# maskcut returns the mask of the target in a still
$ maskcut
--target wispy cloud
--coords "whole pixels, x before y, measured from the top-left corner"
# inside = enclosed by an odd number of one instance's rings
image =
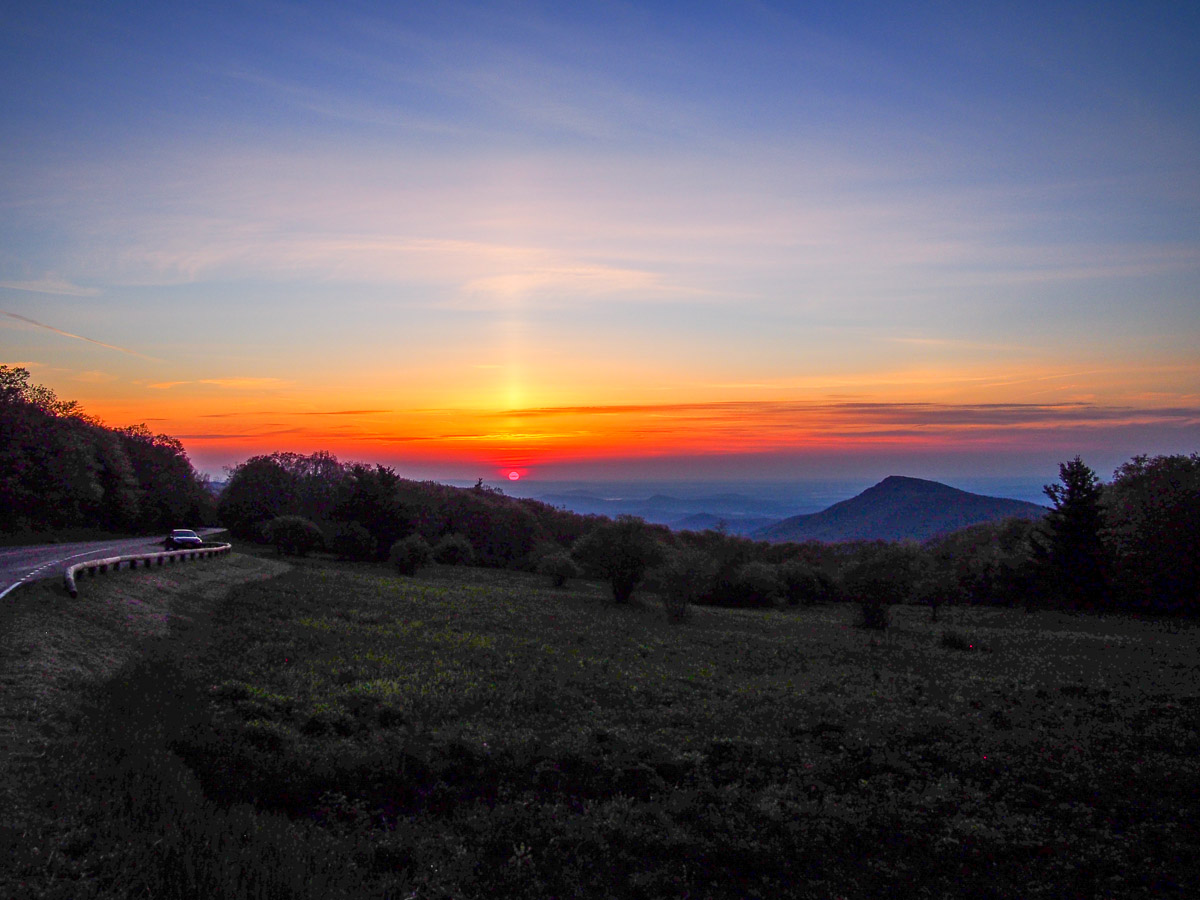
[[[96,296],[100,293],[99,289],[78,286],[56,276],[49,275],[34,281],[8,281],[0,282],[0,288],[55,295],[84,297]]]
[[[82,341],[154,362],[162,362],[162,360],[143,354],[133,350],[90,338],[72,333],[56,327],[42,323],[27,317],[7,311],[1,311],[5,316],[53,333],[76,340]]]
[[[290,385],[290,381],[272,377],[226,377],[220,378],[172,381],[153,383],[146,386],[151,388],[164,390],[187,385],[211,385],[224,388],[243,390],[257,390],[286,387]]]
[[[299,415],[312,416],[347,416],[364,415],[385,414],[393,411],[385,409],[356,409],[354,410],[309,411],[298,413]]]
[[[620,265],[545,245],[414,237],[396,233],[365,233],[355,228],[342,233],[282,234],[264,224],[194,223],[173,236],[147,235],[144,240],[114,251],[125,279],[147,284],[185,282],[232,274],[290,280],[300,276],[321,281],[422,285],[429,300],[467,308],[488,308],[515,301],[557,307],[600,299],[631,300],[695,297],[704,291],[671,279],[652,267]]]
[[[303,429],[295,428],[278,428],[269,430],[217,433],[209,432],[187,433],[176,435],[180,440],[188,440],[203,441],[212,440],[216,441],[225,440],[255,440],[263,438],[287,435],[301,435],[305,433]]]
[[[98,370],[79,371],[74,377],[74,380],[84,383],[95,384],[109,383],[118,380],[118,376]]]
[[[502,410],[463,409],[455,411],[453,425],[446,427],[445,410],[397,409],[385,424],[353,419],[321,422],[321,415],[366,414],[370,411],[278,413],[273,421],[245,422],[225,430],[185,432],[181,439],[213,445],[225,443],[257,450],[301,447],[356,454],[364,447],[393,448],[428,459],[524,458],[530,460],[626,458],[646,460],[693,456],[758,457],[764,454],[852,453],[861,456],[889,452],[1030,452],[1067,449],[1078,453],[1112,446],[1114,441],[1138,444],[1145,438],[1190,443],[1200,438],[1200,404],[1149,408],[1084,403],[988,403],[747,401],[559,406]]]
[[[930,439],[952,433],[966,438],[976,434],[1056,428],[1089,428],[1154,425],[1193,428],[1200,424],[1200,407],[1184,406],[1142,408],[1081,403],[1037,404],[963,404],[863,402],[818,403],[798,402],[747,401],[597,406],[578,406],[519,409],[493,413],[493,417],[532,420],[596,420],[596,430],[634,430],[662,434],[692,431],[716,442],[736,437],[750,442],[809,437],[855,436],[866,438],[888,434],[923,435]]]
[[[393,410],[383,409],[322,410],[315,411],[279,410],[260,410],[243,410],[201,414],[196,418],[258,418],[266,416],[285,416],[290,415],[318,417],[323,416],[348,416],[392,414]],[[194,383],[212,383],[216,380],[207,380],[198,382],[185,382],[163,383],[171,386]]]
[[[567,266],[533,266],[474,279],[462,286],[465,296],[472,299],[489,298],[500,300],[539,300],[562,304],[599,296],[641,298],[651,295],[662,297],[681,294],[681,289],[663,283],[661,277],[651,272],[596,265],[571,265]]]

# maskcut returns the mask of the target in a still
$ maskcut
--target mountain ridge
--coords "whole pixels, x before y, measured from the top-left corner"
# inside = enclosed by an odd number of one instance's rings
[[[854,497],[835,504],[819,512],[794,516],[755,531],[753,538],[775,542],[815,540],[830,542],[854,540],[923,540],[976,524],[1008,518],[1040,518],[1048,509],[1033,503],[972,493],[934,481],[893,474]]]

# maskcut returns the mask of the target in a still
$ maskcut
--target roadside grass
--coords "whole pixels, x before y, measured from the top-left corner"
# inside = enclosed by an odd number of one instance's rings
[[[686,624],[670,623],[652,596],[618,608],[600,583],[582,581],[551,589],[543,577],[484,569],[432,567],[409,579],[378,566],[306,559],[272,580],[246,584],[215,603],[202,640],[139,655],[97,692],[70,738],[60,742],[46,796],[61,817],[38,838],[48,849],[21,871],[29,896],[693,897],[944,897],[1183,896],[1200,889],[1195,860],[1200,859],[1200,694],[1197,629],[1143,621],[980,608],[952,609],[932,624],[925,609],[899,607],[882,637],[857,630],[850,604],[762,611],[697,608]],[[942,643],[947,629],[987,649],[968,653]]]
[[[270,560],[233,556],[187,566],[119,573],[90,581],[82,597],[72,601],[57,578],[24,584],[0,602],[0,896],[42,896],[54,885],[67,888],[61,896],[71,896],[77,886],[75,877],[60,878],[63,860],[60,844],[79,826],[72,815],[62,815],[60,776],[71,767],[96,767],[98,759],[78,757],[80,744],[89,727],[88,708],[124,667],[134,664],[157,644],[170,645],[178,658],[185,637],[203,632],[212,606],[236,585],[277,575],[288,567]]]

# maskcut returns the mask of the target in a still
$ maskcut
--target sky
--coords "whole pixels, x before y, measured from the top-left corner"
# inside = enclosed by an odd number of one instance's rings
[[[257,453],[324,450],[427,479],[805,479],[847,476],[1055,476],[1058,462],[1080,455],[1104,477],[1132,455],[1200,452],[1200,6],[1190,3],[1013,3],[555,2],[93,4],[5,4],[0,26],[0,358],[114,427],[138,423],[181,439],[197,468],[215,475]]]

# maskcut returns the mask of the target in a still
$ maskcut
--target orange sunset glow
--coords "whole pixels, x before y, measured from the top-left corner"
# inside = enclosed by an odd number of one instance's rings
[[[143,418],[155,429],[178,436],[199,464],[211,466],[284,448],[307,453],[325,449],[347,460],[381,460],[507,479],[513,470],[523,479],[538,478],[567,465],[670,457],[760,459],[770,456],[808,457],[835,454],[1022,453],[1034,446],[1063,451],[1113,434],[1173,430],[1187,424],[1190,414],[1156,400],[1150,388],[1173,384],[1182,393],[1199,367],[1102,368],[1048,367],[988,372],[979,368],[911,370],[838,380],[814,378],[771,384],[664,387],[655,391],[657,402],[600,403],[604,396],[638,397],[637,385],[574,386],[589,402],[508,407],[498,394],[493,407],[435,405],[439,398],[364,387],[355,406],[347,407],[345,387],[320,393],[283,380],[253,379],[229,382],[157,383],[121,402],[106,392],[85,399],[88,409],[106,421],[125,422]],[[568,373],[547,373],[545,383],[506,383],[506,392],[533,400],[569,400]]]

